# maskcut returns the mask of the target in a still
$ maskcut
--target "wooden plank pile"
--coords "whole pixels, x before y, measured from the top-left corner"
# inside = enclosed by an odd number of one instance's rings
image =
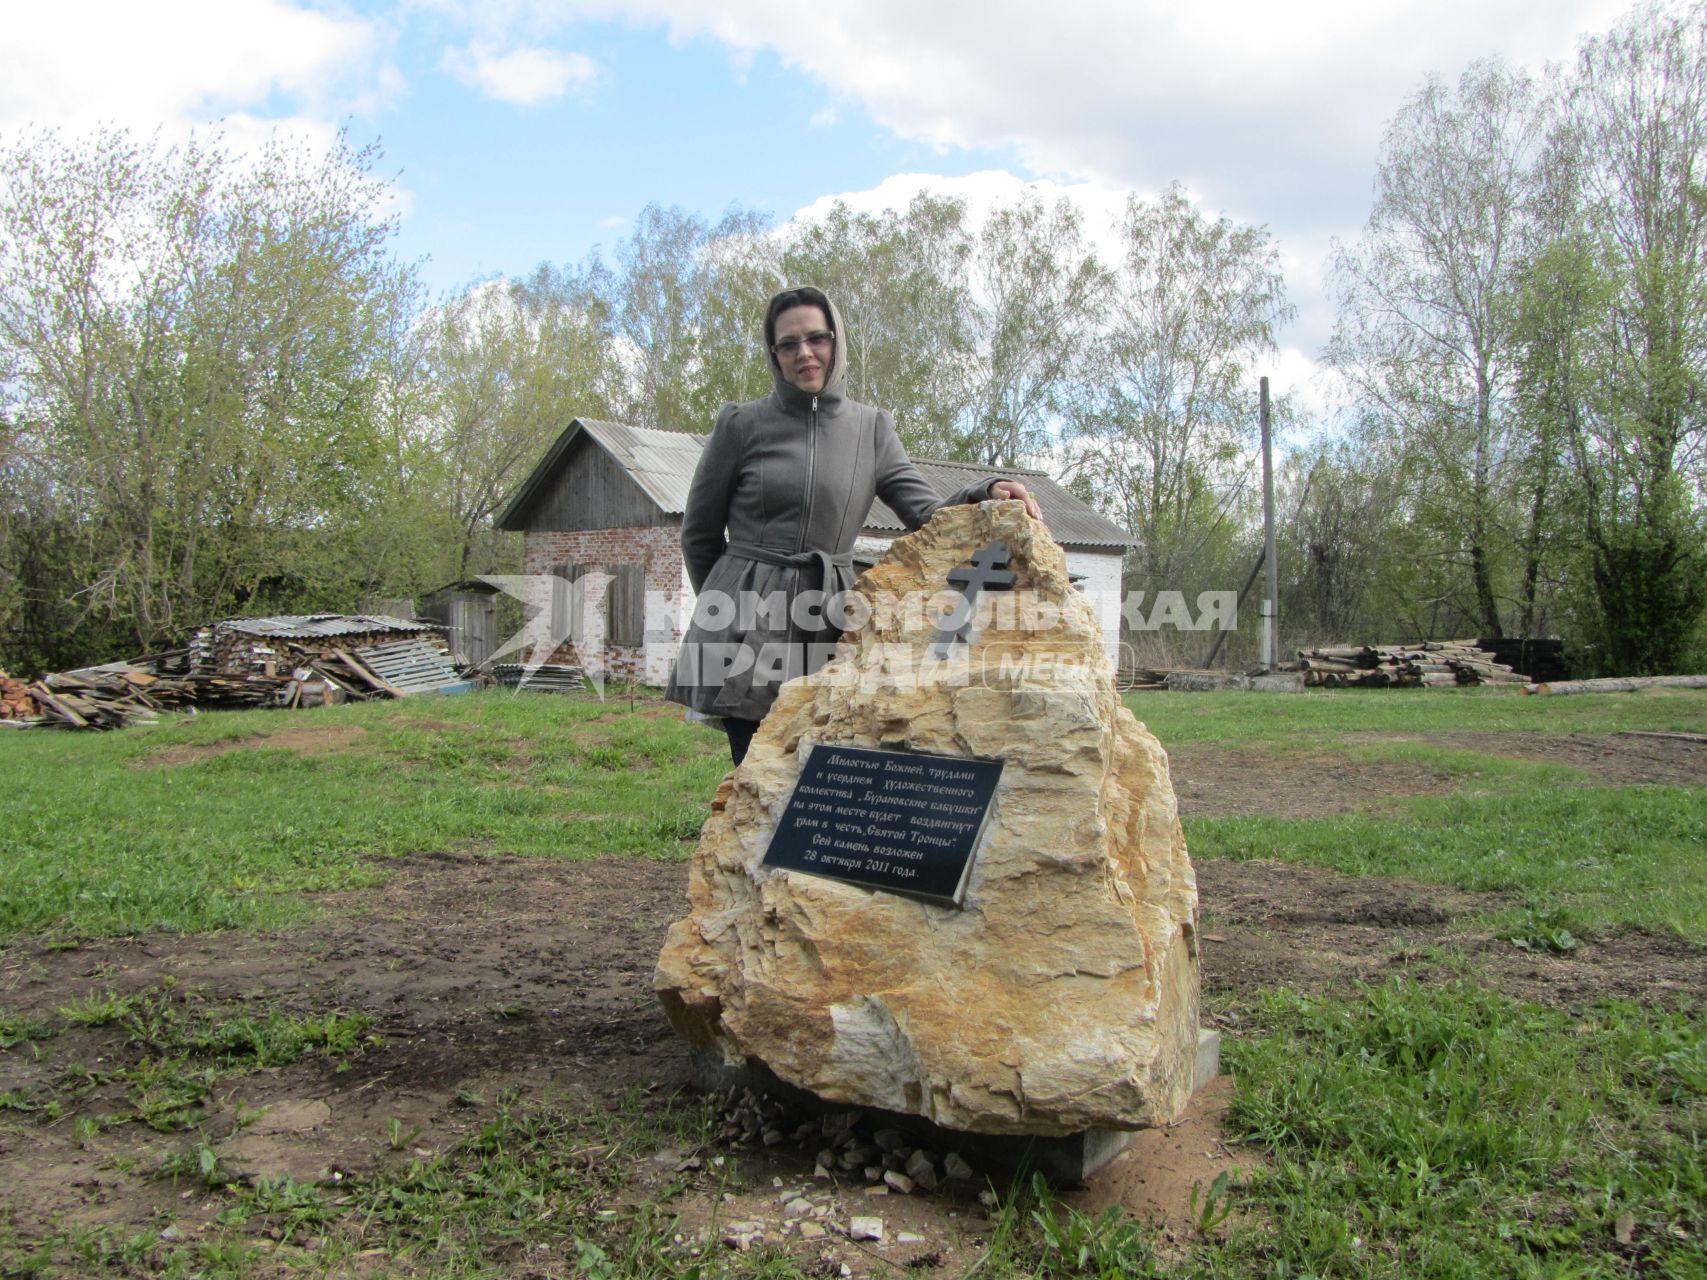
[[[441,635],[430,625],[374,616],[319,615],[262,619],[236,619],[197,629],[186,647],[122,662],[49,675],[31,684],[0,679],[0,724],[15,727],[113,728],[153,719],[160,710],[240,709],[262,707],[297,708],[438,690],[451,691],[473,687],[452,668]],[[378,668],[389,667],[394,680]]]
[[[1138,665],[1130,656],[1130,647],[1124,644],[1120,647],[1122,656],[1116,670],[1116,688],[1122,691],[1140,689],[1159,689],[1165,687],[1165,682],[1170,674],[1170,670]]]
[[[1473,640],[1461,641],[1432,641],[1380,646],[1333,646],[1298,650],[1298,666],[1305,674],[1306,684],[1312,687],[1452,687],[1485,683],[1526,683],[1526,678],[1494,659]]]
[[[58,726],[77,728],[114,728],[140,721],[150,721],[165,703],[150,695],[148,688],[155,679],[150,673],[120,663],[106,667],[52,674],[28,683],[0,676],[0,724],[15,728]]]

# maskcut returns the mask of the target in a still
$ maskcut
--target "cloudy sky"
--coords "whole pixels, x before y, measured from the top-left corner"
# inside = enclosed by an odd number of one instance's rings
[[[420,259],[435,291],[611,245],[649,201],[717,215],[733,204],[767,211],[781,221],[841,196],[865,207],[904,201],[921,186],[961,193],[979,207],[1035,184],[1047,195],[1070,193],[1099,227],[1130,191],[1149,196],[1178,179],[1208,211],[1267,226],[1279,245],[1299,319],[1287,332],[1276,379],[1303,391],[1332,322],[1322,283],[1330,239],[1354,237],[1366,213],[1383,124],[1430,73],[1452,80],[1472,59],[1493,54],[1534,69],[1571,56],[1580,33],[1605,31],[1629,6],[1624,0],[1320,0],[1181,4],[1176,0],[937,0],[354,0],[346,4],[287,0],[75,0],[13,7],[0,26],[0,129],[116,123],[167,136],[215,120],[238,142],[277,129],[324,139],[343,126],[357,144],[378,140],[399,189],[402,253]]]

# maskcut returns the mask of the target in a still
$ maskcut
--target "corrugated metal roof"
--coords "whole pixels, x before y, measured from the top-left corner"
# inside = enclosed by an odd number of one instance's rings
[[[229,619],[216,623],[215,627],[263,637],[304,638],[399,631],[411,633],[438,629],[432,623],[421,623],[383,615],[326,615],[286,615],[269,617]]]
[[[579,417],[572,421],[493,518],[497,529],[520,530],[533,503],[547,492],[574,440],[584,432],[626,469],[665,514],[681,515],[685,507],[687,492],[708,436],[659,430]]]
[[[1021,480],[1040,502],[1046,525],[1057,542],[1067,546],[1121,548],[1137,545],[1138,540],[1092,509],[1042,470],[993,467],[976,464],[914,458],[913,463],[938,495],[945,498],[981,478],[996,475]],[[880,499],[874,502],[863,527],[868,533],[905,533],[904,523]]]
[[[577,431],[584,431],[621,463],[665,515],[682,515],[691,481],[709,436],[645,428],[591,419],[577,419],[563,433],[495,519],[499,528],[512,529],[555,472]],[[1023,480],[1042,503],[1045,521],[1056,540],[1066,546],[1120,548],[1136,545],[1137,540],[1095,511],[1044,472],[1035,469],[993,468],[967,463],[914,459],[915,465],[939,496],[948,496],[980,477],[998,473]],[[885,504],[875,500],[863,527],[870,533],[900,533],[905,526]]]

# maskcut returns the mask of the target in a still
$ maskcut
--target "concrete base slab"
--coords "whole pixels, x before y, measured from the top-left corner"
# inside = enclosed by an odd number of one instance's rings
[[[1039,1172],[1054,1186],[1076,1186],[1131,1145],[1133,1131],[1093,1129],[1063,1136],[1025,1136],[980,1134],[944,1128],[920,1117],[865,1107],[876,1128],[894,1128],[910,1136],[917,1145],[944,1152],[956,1151],[983,1176],[1001,1183]],[[714,1055],[696,1048],[692,1050],[692,1076],[695,1086],[707,1092],[748,1089],[811,1112],[849,1109],[782,1081],[757,1060],[741,1066],[730,1066]],[[1219,1074],[1220,1031],[1200,1029],[1193,1091],[1200,1090]]]
[[[1193,1092],[1199,1091],[1219,1075],[1221,1040],[1221,1033],[1217,1030],[1200,1028],[1199,1034],[1195,1076]]]

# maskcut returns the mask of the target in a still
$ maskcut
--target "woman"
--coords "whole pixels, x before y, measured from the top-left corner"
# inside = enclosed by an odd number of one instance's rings
[[[854,581],[850,552],[876,495],[912,529],[922,526],[938,507],[993,498],[1020,498],[1033,516],[1041,516],[1036,501],[1019,481],[987,478],[941,501],[906,457],[889,415],[844,397],[846,365],[839,312],[816,288],[793,288],[771,298],[763,328],[775,388],[769,397],[722,409],[693,478],[684,514],[681,541],[689,581],[700,598],[666,695],[726,729],[734,763],[739,764],[783,680],[818,669],[831,655],[840,632],[816,610],[794,608],[803,593],[822,592],[818,602],[834,597]]]

